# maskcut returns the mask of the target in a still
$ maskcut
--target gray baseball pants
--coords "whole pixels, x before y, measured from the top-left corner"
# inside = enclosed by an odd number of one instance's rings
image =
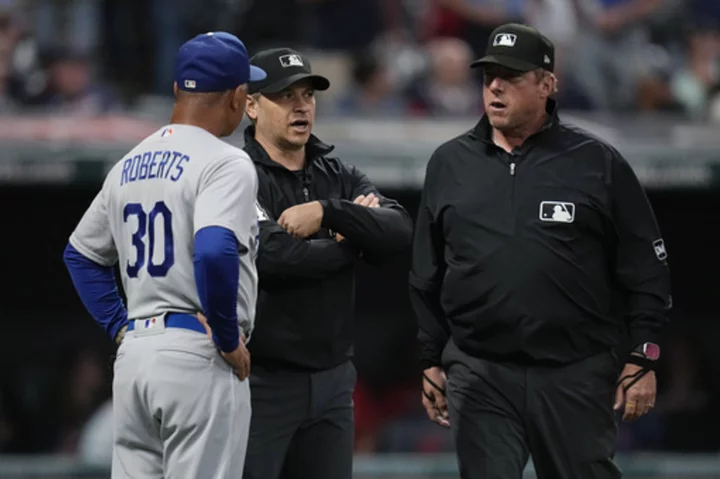
[[[114,367],[113,406],[115,440],[111,475],[112,479],[234,479],[242,477],[248,438],[251,413],[249,382],[239,380],[230,366],[221,357],[208,337],[201,332],[161,326],[150,329],[138,329],[128,332],[118,351]]]

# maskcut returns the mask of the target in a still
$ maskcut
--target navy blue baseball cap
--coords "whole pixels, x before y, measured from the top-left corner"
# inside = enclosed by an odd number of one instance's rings
[[[264,70],[251,65],[246,47],[238,37],[226,32],[211,32],[198,35],[185,43],[179,49],[176,56],[175,73],[175,80],[179,89],[190,92],[216,92],[232,90],[243,84],[263,80],[267,76]]]

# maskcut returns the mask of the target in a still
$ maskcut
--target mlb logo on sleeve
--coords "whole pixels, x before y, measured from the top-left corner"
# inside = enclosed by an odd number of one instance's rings
[[[264,221],[269,221],[269,218],[267,214],[258,201],[256,200],[255,204],[257,220],[261,222]]]
[[[541,221],[560,223],[573,223],[575,218],[575,206],[572,202],[554,201],[542,201],[540,205],[539,217]]]
[[[664,261],[667,257],[667,253],[665,245],[663,239],[659,239],[653,242],[653,246],[656,256],[660,261]]]

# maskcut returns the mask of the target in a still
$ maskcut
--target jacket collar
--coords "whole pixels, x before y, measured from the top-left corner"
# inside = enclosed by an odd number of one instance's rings
[[[249,125],[244,131],[244,149],[255,163],[262,164],[268,166],[286,168],[282,165],[272,160],[261,144],[255,140],[255,125]],[[334,146],[326,144],[320,140],[314,135],[311,134],[306,147],[306,166],[310,165],[315,159],[325,156],[334,150]]]
[[[492,143],[492,128],[486,113],[480,120],[470,133],[471,137],[487,143]],[[559,123],[558,108],[557,101],[549,97],[546,104],[546,111],[547,115],[546,120],[541,129],[536,134],[556,127]]]

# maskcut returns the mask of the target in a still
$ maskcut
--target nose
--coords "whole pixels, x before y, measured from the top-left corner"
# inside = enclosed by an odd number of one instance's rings
[[[489,90],[494,93],[501,93],[504,89],[505,85],[505,81],[499,77],[491,77],[493,78],[488,78],[486,84]]]
[[[297,97],[296,98],[294,104],[294,110],[297,112],[308,112],[310,109],[310,100],[301,96]]]

